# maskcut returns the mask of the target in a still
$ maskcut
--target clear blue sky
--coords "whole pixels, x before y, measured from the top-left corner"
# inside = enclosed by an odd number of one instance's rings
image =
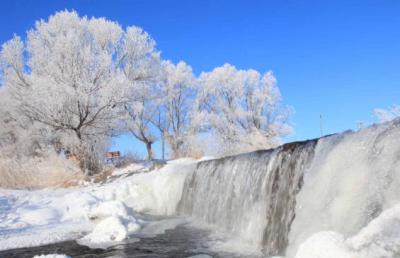
[[[332,133],[355,128],[358,121],[363,121],[367,124],[373,122],[372,109],[379,107],[387,107],[400,102],[400,1],[395,0],[289,1],[276,0],[272,1],[149,1],[118,1],[83,0],[79,1],[0,1],[0,43],[8,40],[14,33],[22,35],[33,26],[35,19],[46,18],[57,10],[74,9],[81,15],[102,16],[119,22],[122,26],[135,25],[142,27],[156,40],[163,57],[175,61],[184,60],[191,65],[197,74],[228,62],[240,68],[254,68],[260,71],[274,70],[285,103],[294,107],[295,113],[292,120],[296,133],[284,140],[288,141],[319,137],[319,114],[323,115],[324,133]],[[116,145],[122,150],[137,149],[143,154],[144,148],[127,136],[118,139]]]

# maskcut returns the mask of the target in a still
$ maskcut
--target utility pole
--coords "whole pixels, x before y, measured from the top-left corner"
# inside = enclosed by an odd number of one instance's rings
[[[320,114],[320,130],[321,138],[323,135],[323,131],[322,118],[322,114]]]
[[[165,143],[164,132],[162,132],[161,140],[162,148],[162,159],[164,162],[165,158]]]
[[[358,121],[357,124],[357,128],[358,130],[362,130],[364,127],[364,122],[362,121]]]

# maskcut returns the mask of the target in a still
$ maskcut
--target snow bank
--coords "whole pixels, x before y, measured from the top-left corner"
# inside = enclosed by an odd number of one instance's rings
[[[35,258],[71,258],[71,257],[66,255],[60,254],[50,254],[46,255],[39,255],[32,257]]]
[[[128,187],[130,191],[133,201],[126,200],[126,202],[133,207],[135,211],[149,213],[155,215],[174,215],[177,205],[180,202],[186,175],[194,170],[194,165],[196,161],[192,159],[181,159],[168,162],[168,165],[158,170],[151,173],[147,173],[139,174],[135,177],[135,181],[130,181]]]
[[[84,187],[65,189],[46,189],[33,191],[21,190],[10,190],[0,189],[0,250],[40,245],[80,238],[79,242],[91,246],[106,246],[126,239],[131,234],[140,230],[146,222],[138,219],[137,212],[145,212],[160,215],[173,215],[180,199],[183,186],[187,173],[191,172],[196,161],[191,159],[183,159],[170,162],[161,169],[146,173],[134,174],[103,185],[94,184]]]
[[[104,219],[99,222],[91,233],[85,236],[79,240],[79,243],[91,246],[100,246],[102,247],[115,241],[121,241],[127,238],[130,233],[138,231],[140,229],[140,225],[136,223],[136,220],[132,218],[128,220],[122,218],[118,216],[112,216]]]
[[[112,175],[114,176],[118,176],[130,173],[136,173],[149,171],[149,170],[151,166],[151,162],[142,162],[140,163],[133,163],[123,168],[113,171]]]
[[[0,250],[3,250],[26,247],[37,246],[71,240],[81,237],[81,232],[89,232],[92,228],[90,224],[86,222],[76,223],[71,222],[67,223],[42,225],[44,226],[32,225],[29,226],[19,223],[17,219],[12,226],[11,224],[8,228],[2,226],[0,229]]]
[[[100,220],[94,227],[91,233],[87,235],[80,240],[80,243],[90,246],[104,246],[111,243],[115,241],[121,241],[127,238],[129,234],[137,231],[142,227],[138,223],[134,216],[128,212],[127,208],[122,202],[118,201],[107,201],[97,205],[89,211],[88,215],[91,220]]]

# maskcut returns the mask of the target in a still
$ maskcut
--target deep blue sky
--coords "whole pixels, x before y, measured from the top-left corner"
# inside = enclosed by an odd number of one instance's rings
[[[41,18],[46,18],[57,10],[74,9],[81,15],[102,16],[119,22],[122,26],[135,25],[143,27],[156,41],[163,57],[175,61],[184,60],[192,66],[196,74],[228,62],[240,68],[254,68],[260,71],[274,70],[285,103],[294,107],[295,112],[292,121],[296,132],[285,141],[299,140],[320,136],[319,123],[319,115],[322,114],[324,133],[332,133],[354,128],[359,120],[367,124],[373,122],[372,110],[377,107],[387,107],[400,102],[400,1],[395,0],[323,1],[248,1],[145,1],[100,1],[96,0],[68,1],[2,1],[0,3],[0,43],[10,39],[14,33],[22,35],[34,25],[34,21]],[[123,137],[115,144],[121,149],[138,149],[142,154],[144,150],[128,137]]]

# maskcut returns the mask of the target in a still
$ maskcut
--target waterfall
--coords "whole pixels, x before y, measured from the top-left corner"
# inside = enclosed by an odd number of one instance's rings
[[[304,185],[296,197],[297,201],[295,212],[297,218],[293,221],[289,237],[289,245],[287,253],[288,257],[293,257],[297,251],[299,245],[312,235],[321,231],[332,231],[340,233],[344,238],[350,238],[357,234],[384,211],[398,204],[400,200],[400,119],[385,124],[375,125],[357,132],[349,132],[325,138],[319,140],[315,150],[315,156],[304,176]],[[386,255],[380,256],[350,256],[353,257],[399,257]],[[400,249],[400,243],[392,249]],[[382,227],[381,237],[385,234]],[[377,234],[376,241],[381,241]],[[400,232],[400,228],[395,229]]]
[[[240,236],[246,242],[261,246],[266,254],[274,255],[283,253],[288,243],[288,234],[294,215],[294,208],[296,204],[296,195],[302,186],[304,170],[308,167],[313,156],[316,141],[308,141],[287,144],[273,150],[261,151],[215,160],[200,162],[194,172],[186,179],[179,208],[180,213],[191,215],[194,220],[205,222],[234,235]]]
[[[203,222],[262,249],[265,255],[286,255],[293,258],[300,244],[317,232],[330,230],[340,233],[346,238],[354,235],[385,210],[400,202],[400,120],[382,125],[369,127],[358,132],[347,132],[309,141],[286,144],[271,150],[266,150],[213,160],[199,162],[194,170],[187,174],[182,191],[182,196],[177,208],[178,213],[191,216],[195,221]]]

